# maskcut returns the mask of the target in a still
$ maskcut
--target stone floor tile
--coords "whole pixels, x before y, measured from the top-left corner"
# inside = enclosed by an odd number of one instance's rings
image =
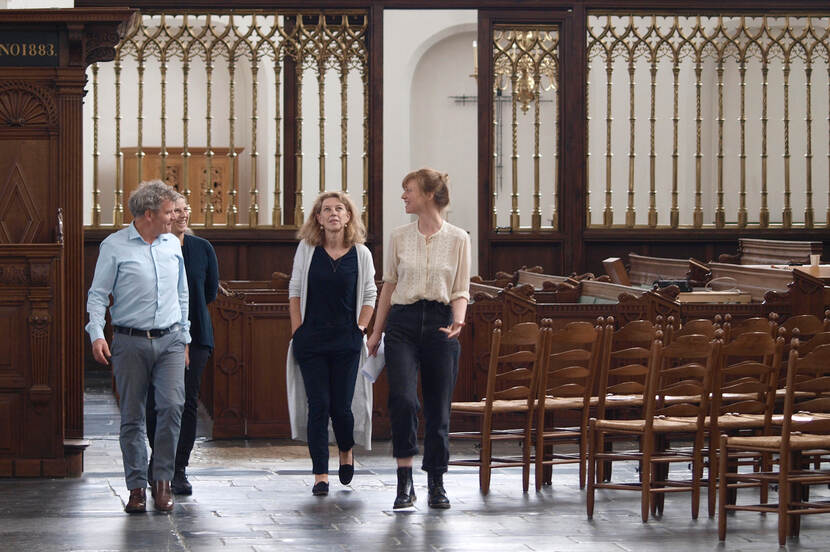
[[[777,516],[743,512],[730,516],[726,543],[717,542],[717,521],[706,516],[706,493],[702,495],[700,520],[691,520],[688,495],[668,496],[663,517],[641,523],[638,493],[599,490],[593,520],[585,516],[585,490],[579,490],[577,466],[556,466],[552,486],[522,493],[520,469],[500,469],[493,472],[490,494],[482,496],[478,489],[478,471],[470,468],[452,468],[444,480],[453,508],[438,512],[427,507],[426,475],[416,466],[415,485],[418,498],[414,508],[404,511],[391,510],[395,494],[395,466],[389,442],[375,442],[372,451],[355,450],[356,474],[351,485],[344,487],[337,480],[336,448],[331,449],[329,497],[311,496],[313,481],[306,446],[281,440],[210,440],[210,419],[200,410],[199,435],[187,473],[195,489],[191,497],[178,497],[172,514],[153,512],[151,498],[147,514],[127,515],[122,512],[127,498],[118,435],[118,412],[112,396],[109,377],[88,376],[84,425],[91,444],[85,455],[85,475],[79,479],[41,480],[0,479],[0,550],[43,551],[151,550],[279,552],[290,551],[457,551],[680,552],[706,550],[721,552],[755,552],[777,550]],[[830,519],[825,515],[804,518],[800,539],[788,541],[786,551],[830,551]],[[622,466],[614,474],[634,480],[638,476],[634,465]],[[815,488],[813,496],[830,499],[830,490]],[[467,456],[475,453],[470,447],[452,451]],[[742,500],[753,500],[752,493],[741,493]]]

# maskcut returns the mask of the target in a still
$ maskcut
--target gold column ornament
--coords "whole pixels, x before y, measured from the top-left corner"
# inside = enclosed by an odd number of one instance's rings
[[[783,156],[784,162],[784,208],[782,214],[782,226],[789,229],[792,225],[792,212],[790,202],[790,170],[789,119],[789,89],[790,63],[789,54],[785,54],[783,71],[784,81],[784,150]]]
[[[768,156],[767,149],[768,143],[767,139],[768,135],[768,105],[767,101],[768,95],[768,57],[764,55],[761,68],[762,78],[762,104],[761,127],[761,204],[759,216],[759,226],[766,229],[769,225],[768,192]]]
[[[520,77],[514,72],[511,78],[511,93],[512,99],[511,104],[512,110],[511,114],[512,120],[511,128],[512,134],[512,153],[511,158],[512,166],[512,170],[511,174],[512,180],[510,224],[511,229],[518,230],[520,226],[520,215],[518,205],[519,192],[518,183],[518,115],[517,110],[519,98],[519,83]]]
[[[671,200],[670,223],[671,228],[679,228],[678,181],[679,145],[679,84],[680,62],[678,51],[675,50],[673,58],[673,115],[672,119],[673,131],[672,166],[672,185]],[[675,24],[677,24],[677,17],[675,17]]]
[[[275,114],[274,118],[275,130],[274,173],[274,195],[272,213],[272,227],[278,227],[282,225],[281,192],[281,159],[282,155],[281,136],[281,96],[280,92],[281,84],[281,73],[282,69],[280,61],[279,52],[275,50],[274,56],[275,92]]]
[[[95,62],[92,66],[93,81],[92,85],[93,91],[93,153],[92,151],[93,161],[92,171],[93,175],[91,223],[93,227],[100,227],[100,222],[101,210],[99,200],[100,195],[99,182],[99,106],[98,99],[99,87],[98,82],[99,64]]]
[[[190,67],[190,59],[186,50],[182,62],[182,132],[182,165],[181,192],[184,196],[188,205],[191,205],[191,209],[199,209],[199,206],[193,206],[191,203],[191,192],[189,184],[189,162],[191,155],[189,151],[189,122],[188,99],[188,86]]]
[[[745,52],[742,50],[739,65],[740,108],[740,115],[739,119],[740,127],[740,151],[739,155],[740,167],[740,181],[739,200],[738,219],[737,223],[739,228],[745,228],[747,224],[746,193],[746,110],[745,102],[746,77],[746,63]]]
[[[494,146],[491,158],[491,182],[492,196],[491,201],[492,205],[490,215],[491,219],[490,229],[498,229],[498,211],[497,207],[498,195],[498,188],[496,180],[498,167],[498,153]],[[492,121],[492,143],[496,144],[499,136],[502,131],[499,120],[496,116],[494,108],[494,117]],[[502,90],[497,82],[496,86],[499,87],[493,92],[493,96],[496,102],[500,101],[502,94]]]
[[[611,52],[608,51],[606,61],[606,76],[607,80],[606,85],[606,156],[606,184],[604,217],[604,225],[610,228],[613,224],[612,191],[612,147],[611,143],[612,139],[612,90],[613,60]]]
[[[369,228],[369,212],[368,208],[369,204],[369,85],[368,64],[365,63],[361,65],[361,75],[363,86],[363,141],[362,164],[363,168],[362,203],[362,215],[365,228]]]
[[[347,58],[343,57],[339,65],[341,94],[341,153],[340,157],[341,163],[341,191],[348,192],[348,72]]]
[[[540,183],[540,163],[541,159],[540,148],[540,112],[541,94],[540,79],[538,73],[535,77],[536,86],[534,92],[535,97],[534,106],[534,142],[533,165],[533,207],[531,217],[531,223],[533,231],[539,231],[541,228],[541,211],[540,206],[541,202]]]
[[[159,178],[164,181],[166,178],[167,161],[168,155],[166,140],[167,128],[166,129],[167,116],[166,110],[167,80],[167,59],[163,50],[160,62],[160,80],[161,109],[160,120],[160,155],[161,159],[160,168],[160,174]]]
[[[254,53],[254,57],[251,63],[251,94],[252,98],[251,115],[251,149],[250,158],[251,162],[250,189],[250,201],[248,217],[248,227],[255,228],[259,226],[258,170],[257,172],[258,152],[257,146],[258,138],[258,81],[259,59]]]
[[[229,168],[229,181],[230,189],[228,195],[227,208],[227,226],[231,228],[237,225],[238,221],[238,209],[236,205],[237,197],[237,192],[235,188],[235,169],[237,162],[237,156],[235,145],[235,123],[236,119],[235,112],[235,52],[230,52],[228,61],[229,87],[229,114],[228,118],[229,130],[229,150],[227,155],[230,159]]]
[[[121,105],[120,98],[121,87],[120,83],[121,67],[120,47],[118,47],[114,64],[115,88],[115,173],[116,171],[115,186],[113,224],[116,228],[123,225],[123,155],[120,142],[121,134]]]
[[[214,68],[212,55],[212,51],[208,50],[205,64],[206,78],[206,110],[205,117],[206,132],[205,167],[202,194],[205,227],[209,228],[213,226],[214,219],[213,194],[213,159],[214,153],[212,149],[212,77]],[[207,20],[210,21],[210,15]]]
[[[295,156],[296,170],[295,193],[295,203],[294,224],[299,227],[304,223],[302,166],[303,159],[302,138],[302,124],[303,120],[302,113],[303,71],[303,65],[301,57],[297,62],[296,67],[296,89],[297,93],[296,102],[296,144]]]
[[[656,145],[655,141],[656,125],[656,95],[657,63],[656,50],[652,49],[651,55],[650,66],[651,83],[650,90],[650,113],[649,117],[650,127],[649,179],[649,198],[648,227],[655,228],[658,222],[658,216],[656,208]]]
[[[629,53],[628,70],[629,80],[629,150],[627,206],[625,220],[626,227],[633,228],[636,222],[634,181],[635,175],[635,124],[636,120],[635,113],[635,75],[634,52],[630,50]]]
[[[805,118],[806,128],[805,178],[805,203],[804,224],[805,228],[813,228],[814,224],[812,181],[812,126],[811,93],[812,59],[809,52],[805,61],[805,94],[806,114]]]
[[[585,185],[586,208],[586,226],[592,226],[590,171],[591,160],[590,141],[590,131],[591,123],[589,93],[591,86],[590,76],[591,66],[590,59],[586,66],[585,103],[586,120],[585,129],[585,150],[586,154],[585,177],[586,187]],[[558,205],[556,191],[555,190],[554,208],[555,218]],[[559,139],[557,136],[557,155],[558,157]],[[554,224],[554,228],[558,228],[558,220]],[[557,109],[559,103],[557,100]]]
[[[724,158],[723,129],[724,122],[723,95],[723,75],[724,71],[723,62],[723,52],[719,51],[717,63],[717,70],[718,116],[717,120],[718,128],[717,178],[717,205],[715,213],[715,226],[722,229],[725,225],[724,197],[723,188],[723,162]]]
[[[326,179],[325,170],[326,158],[325,135],[326,118],[325,111],[325,82],[326,74],[325,57],[325,52],[321,51],[318,55],[317,71],[319,112],[318,125],[319,123],[319,155],[318,159],[319,165],[319,191],[322,192],[326,190]]]
[[[137,167],[136,171],[137,177],[137,184],[143,181],[143,160],[144,156],[143,145],[143,98],[144,94],[143,87],[144,83],[143,78],[145,70],[143,52],[139,55],[137,71],[138,75],[137,108],[137,150],[136,154],[137,160]]]
[[[696,142],[695,165],[695,207],[693,215],[693,226],[700,229],[703,225],[702,198],[702,142],[701,131],[702,125],[701,102],[701,91],[702,85],[701,78],[702,70],[701,53],[698,49],[696,53],[695,68],[696,86]],[[698,16],[698,27],[700,22]]]

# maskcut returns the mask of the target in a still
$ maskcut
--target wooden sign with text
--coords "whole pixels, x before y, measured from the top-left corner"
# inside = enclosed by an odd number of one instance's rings
[[[0,30],[0,66],[58,66],[58,32],[33,31],[28,32]]]

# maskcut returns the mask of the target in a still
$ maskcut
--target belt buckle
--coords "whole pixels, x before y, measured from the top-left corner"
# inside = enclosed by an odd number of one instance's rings
[[[148,330],[150,329],[146,330],[145,329],[147,339],[153,339],[152,332],[152,330]]]

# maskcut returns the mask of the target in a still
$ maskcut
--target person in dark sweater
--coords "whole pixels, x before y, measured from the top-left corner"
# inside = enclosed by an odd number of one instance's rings
[[[185,404],[181,419],[181,428],[175,458],[174,474],[171,487],[174,494],[192,495],[192,486],[186,477],[186,469],[195,442],[199,391],[203,371],[214,348],[213,328],[207,305],[217,297],[219,277],[217,256],[210,242],[193,234],[189,227],[190,209],[183,197],[176,201],[174,208],[174,219],[171,232],[180,240],[189,290],[189,316],[192,341],[186,353],[185,388]],[[156,422],[154,392],[148,392],[146,411],[147,433],[152,444]],[[148,475],[152,481],[152,455]]]

